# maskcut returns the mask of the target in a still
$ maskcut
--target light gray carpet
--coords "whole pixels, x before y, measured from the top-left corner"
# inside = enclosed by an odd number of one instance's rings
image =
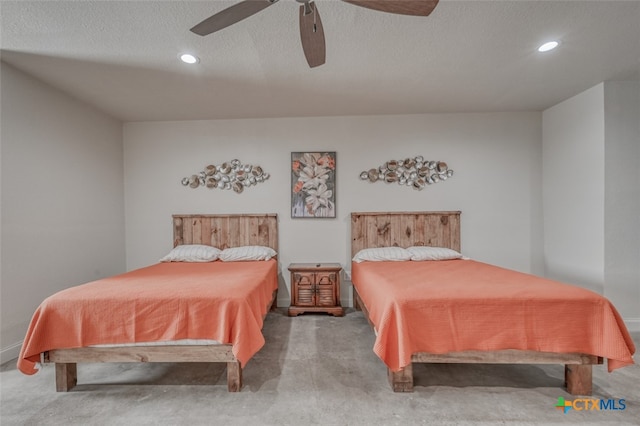
[[[265,323],[266,346],[248,363],[244,371],[244,387],[240,393],[227,393],[226,376],[223,364],[79,364],[78,369],[78,386],[68,393],[55,393],[54,368],[48,365],[35,376],[26,376],[17,371],[13,362],[3,365],[1,371],[1,425],[302,425],[525,424],[640,425],[640,367],[636,365],[607,373],[605,366],[594,366],[594,399],[626,399],[626,409],[622,411],[570,411],[566,414],[554,408],[559,396],[574,400],[562,387],[564,371],[562,365],[414,365],[415,393],[394,394],[387,383],[385,366],[372,352],[374,334],[361,313],[349,310],[345,317],[336,318],[322,314],[290,318],[280,313],[269,313]],[[640,340],[640,332],[633,336],[637,346]]]

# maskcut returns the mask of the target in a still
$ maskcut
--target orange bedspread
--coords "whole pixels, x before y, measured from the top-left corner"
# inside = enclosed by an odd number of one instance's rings
[[[233,345],[232,351],[243,366],[265,343],[261,332],[263,320],[273,293],[277,288],[277,260],[248,262],[161,263],[119,275],[63,290],[44,300],[34,314],[27,332],[18,361],[18,369],[26,374],[34,374],[42,352],[53,349],[71,348],[100,344],[113,344],[186,339],[210,339]]]
[[[365,262],[352,264],[353,283],[367,310],[377,333],[374,351],[392,371],[397,371],[410,363],[412,353],[425,352],[436,354],[469,350],[484,351],[514,349],[561,353],[584,353],[607,358],[609,371],[633,363],[634,344],[618,312],[607,299],[598,294],[586,289],[470,260],[451,260],[447,261],[401,262]]]

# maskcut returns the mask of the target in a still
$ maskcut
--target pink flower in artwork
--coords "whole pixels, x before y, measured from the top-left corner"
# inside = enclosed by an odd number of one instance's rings
[[[335,159],[330,155],[326,154],[318,159],[318,164],[322,166],[327,167],[331,169],[335,169]]]

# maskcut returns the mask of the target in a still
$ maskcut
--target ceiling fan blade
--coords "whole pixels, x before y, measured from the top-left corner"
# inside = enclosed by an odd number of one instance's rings
[[[314,2],[308,2],[300,7],[300,32],[302,45],[305,56],[308,63],[311,68],[319,66],[325,63],[326,55],[326,50],[324,33],[321,19]]]
[[[193,33],[204,36],[220,30],[238,22],[264,9],[278,1],[279,0],[245,0],[219,12],[204,20],[190,29]]]
[[[408,15],[423,16],[428,16],[434,9],[438,3],[439,0],[342,0],[348,3],[367,8],[384,12]]]

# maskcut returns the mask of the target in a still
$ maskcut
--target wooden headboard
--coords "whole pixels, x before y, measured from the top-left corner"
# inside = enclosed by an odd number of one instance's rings
[[[278,252],[278,233],[277,214],[238,214],[216,215],[199,215],[195,214],[183,215],[177,214],[172,216],[174,235],[173,242],[174,246],[189,244],[200,244],[213,246],[221,249],[249,245],[259,245],[271,247]]]
[[[361,212],[351,213],[351,254],[352,258],[359,250],[366,248],[396,246],[405,248],[412,246],[426,246],[445,247],[460,251],[460,211],[442,211],[438,212]]]

